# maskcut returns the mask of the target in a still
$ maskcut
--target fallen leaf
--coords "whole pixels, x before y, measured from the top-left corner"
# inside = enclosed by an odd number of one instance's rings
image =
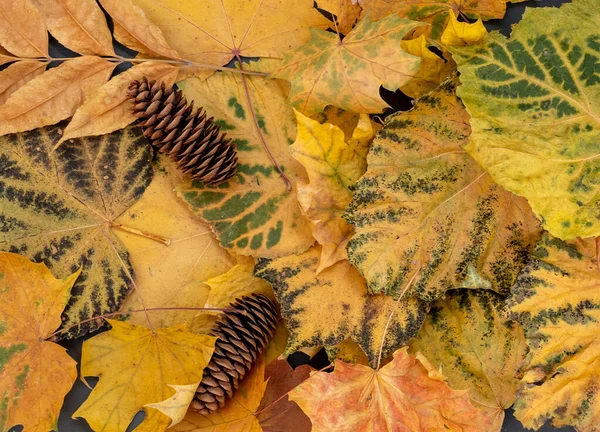
[[[321,252],[320,247],[316,246],[301,255],[291,255],[272,260],[260,259],[255,270],[256,275],[265,279],[271,283],[281,307],[282,317],[286,319],[290,334],[285,355],[306,347],[319,346],[332,347],[349,338],[355,341],[364,350],[372,365],[377,365],[381,351],[381,359],[386,357],[416,334],[425,317],[426,309],[425,305],[414,297],[407,297],[397,302],[388,296],[368,294],[365,281],[356,269],[346,261],[340,261],[316,275]]]
[[[494,426],[493,430],[500,431],[504,418],[504,410],[509,408],[515,401],[515,395],[520,383],[515,376],[525,357],[526,347],[523,330],[517,323],[507,319],[502,297],[493,292],[485,290],[454,290],[447,293],[444,299],[440,299],[434,303],[418,335],[410,343],[410,352],[423,354],[434,368],[439,368],[448,379],[448,383],[453,389],[466,390],[474,405],[480,409],[490,411]]]
[[[194,77],[177,84],[188,98],[204,106],[209,116],[213,116],[237,147],[238,154],[237,175],[218,186],[205,186],[197,182],[185,182],[178,189],[178,194],[189,204],[193,211],[209,223],[224,247],[238,254],[256,256],[273,257],[302,252],[314,243],[309,221],[302,213],[296,197],[296,183],[300,180],[305,181],[306,175],[301,165],[291,157],[287,148],[297,135],[293,111],[285,102],[280,89],[275,81],[252,77],[248,78],[233,74],[218,73],[203,82]],[[288,191],[286,184],[276,169],[262,141],[263,136],[271,153],[291,183],[292,190]],[[250,108],[244,85],[248,88],[253,109]],[[258,126],[254,121],[255,115]]]
[[[313,236],[322,246],[322,255],[317,273],[339,261],[347,259],[346,247],[354,228],[340,217],[352,199],[351,187],[366,171],[366,157],[373,134],[373,129],[369,117],[363,114],[349,139],[345,139],[344,132],[338,127],[328,123],[322,125],[296,111],[298,131],[295,143],[290,146],[291,155],[305,167],[310,182],[298,184],[298,200],[304,212],[311,221]]]
[[[0,44],[15,56],[36,58],[37,57],[48,57],[48,36],[46,27],[42,15],[30,0],[0,0]]]
[[[0,45],[0,66],[10,62],[21,60],[17,57],[15,57],[9,53],[3,48]]]
[[[181,422],[185,417],[189,407],[196,394],[196,391],[200,383],[200,381],[187,385],[168,385],[175,391],[174,395],[160,402],[156,403],[146,404],[145,407],[156,409],[167,416],[172,420],[168,427],[172,427]]]
[[[408,293],[430,302],[449,289],[462,287],[489,288],[502,293],[509,291],[533,244],[539,238],[540,228],[526,201],[500,188],[462,148],[468,141],[470,130],[467,113],[454,92],[458,80],[454,77],[445,82],[435,91],[419,99],[411,111],[398,113],[389,117],[372,145],[367,159],[368,170],[354,187],[354,198],[343,217],[355,227],[355,233],[347,247],[350,262],[356,266],[367,280],[370,292],[399,296],[410,276],[418,274]],[[469,283],[474,273],[483,278],[485,285]]]
[[[352,0],[319,0],[317,3],[318,7],[334,15],[334,18],[337,18],[333,27],[339,32],[345,35],[351,31],[353,26],[357,22],[361,12],[361,7],[353,2]]]
[[[4,103],[8,98],[14,92],[32,79],[44,72],[47,65],[47,62],[31,61],[19,61],[9,65],[8,67],[0,71],[0,105]]]
[[[600,197],[597,193],[600,178],[596,174],[600,167],[600,81],[597,69],[599,49],[598,24],[600,20],[600,10],[595,0],[580,0],[559,8],[529,9],[520,23],[514,27],[510,40],[495,32],[488,35],[482,45],[452,49],[463,83],[458,92],[472,116],[473,134],[466,150],[487,170],[495,181],[507,189],[526,198],[546,229],[557,237],[565,239],[600,235]]]
[[[0,251],[0,392],[2,399],[0,406],[0,430],[9,430],[16,425],[22,425],[25,430],[50,430],[55,427],[63,403],[63,399],[70,389],[77,376],[76,363],[61,346],[45,340],[61,325],[60,315],[69,300],[71,288],[81,272],[77,271],[63,279],[55,279],[45,265],[33,263],[21,256]]]
[[[66,140],[86,136],[101,135],[122,129],[136,120],[132,112],[132,102],[128,100],[127,90],[132,80],[139,80],[145,76],[150,80],[163,81],[167,87],[175,82],[179,67],[169,64],[148,61],[137,65],[118,75],[94,91],[75,112],[71,121],[66,128],[59,144]]]
[[[82,350],[81,369],[81,377],[100,377],[98,382],[87,399],[73,415],[73,418],[80,417],[85,419],[93,430],[121,432],[127,428],[136,413],[149,403],[158,402],[172,396],[174,392],[170,385],[186,385],[199,382],[212,354],[216,338],[205,335],[199,335],[185,331],[185,326],[151,329],[108,319],[112,329],[84,341]],[[147,414],[142,425],[145,430],[163,430],[165,416],[159,410],[145,410]]]
[[[72,297],[63,315],[63,326],[69,326],[91,317],[118,310],[124,298],[131,288],[130,269],[126,250],[114,236],[110,227],[115,219],[141,196],[151,178],[150,149],[137,128],[128,129],[98,138],[76,140],[66,143],[55,152],[50,151],[65,123],[24,133],[0,137],[0,249],[22,254],[37,262],[43,262],[59,277],[65,277],[81,266],[83,272],[72,290]],[[65,336],[75,337],[97,327],[97,323],[90,322],[71,329]]]
[[[487,31],[483,24],[482,20],[478,19],[475,23],[461,22],[458,21],[453,11],[450,11],[448,23],[441,36],[441,43],[447,47],[454,46],[465,46],[476,45],[482,42],[487,34]]]
[[[270,76],[285,79],[292,83],[289,101],[295,108],[308,116],[323,110],[326,105],[333,105],[348,111],[360,113],[379,113],[389,105],[379,97],[379,86],[394,90],[402,86],[418,71],[420,59],[404,52],[400,47],[400,41],[412,30],[422,24],[391,16],[376,22],[366,16],[342,41],[337,34],[316,29],[311,29],[311,39],[309,43],[286,53],[281,67]]]
[[[327,431],[349,432],[353,431],[442,432],[452,431],[473,432],[489,431],[491,422],[486,413],[472,406],[466,393],[461,391],[454,391],[443,382],[429,377],[427,368],[415,358],[407,353],[406,348],[395,352],[393,361],[376,371],[366,366],[348,364],[336,360],[334,373],[315,373],[307,380],[290,392],[289,399],[295,401],[311,419],[314,432]]]
[[[582,432],[596,432],[600,423],[600,408],[598,383],[600,379],[600,344],[598,338],[600,315],[600,275],[597,269],[595,239],[577,240],[567,242],[545,235],[536,247],[528,264],[519,276],[507,303],[512,316],[523,325],[530,353],[522,389],[515,404],[515,416],[528,428],[538,429],[549,419],[556,428],[569,425]]]
[[[351,339],[347,339],[332,347],[325,347],[328,358],[334,359],[338,359],[347,363],[356,363],[369,366],[369,360],[363,349],[355,342]]]
[[[116,64],[98,57],[90,56],[83,56],[64,62],[56,68],[51,69],[29,81],[12,94],[4,105],[0,106],[0,135],[25,131],[54,124],[73,115],[78,107],[82,104],[91,93],[108,81]]]
[[[114,25],[114,34],[115,38],[124,45],[136,51],[156,57],[179,58],[179,53],[168,44],[162,31],[152,20],[148,19],[143,10],[133,0],[99,0],[100,4],[112,18]]]
[[[112,44],[112,37],[103,12],[98,5],[95,0],[32,0],[43,16],[49,31],[61,44],[80,54],[88,55],[115,56]]]

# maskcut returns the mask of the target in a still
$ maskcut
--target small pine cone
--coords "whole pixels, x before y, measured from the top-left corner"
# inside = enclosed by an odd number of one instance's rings
[[[224,405],[227,398],[231,398],[234,390],[238,388],[239,383],[252,366],[274,334],[278,318],[276,307],[269,298],[261,294],[255,294],[238,299],[220,319],[215,326],[212,335],[218,337],[213,355],[210,362],[203,372],[203,377],[191,406],[193,410],[205,415],[215,411]]]
[[[140,81],[132,81],[129,87],[128,96],[134,103],[133,114],[140,119],[143,132],[155,149],[169,155],[184,173],[191,175],[192,179],[209,184],[217,184],[236,174],[237,154],[235,147],[221,130],[220,126],[214,122],[212,117],[208,119],[203,108],[193,110],[193,101],[189,106],[181,91],[175,91],[173,87],[166,88],[164,83],[150,81],[145,77]]]

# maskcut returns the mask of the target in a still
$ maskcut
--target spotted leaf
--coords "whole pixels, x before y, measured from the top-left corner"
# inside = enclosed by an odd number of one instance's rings
[[[523,267],[532,243],[538,237],[539,227],[525,200],[517,197],[494,184],[491,179],[461,147],[467,143],[470,132],[467,113],[455,94],[456,78],[451,78],[433,92],[418,100],[411,111],[390,116],[371,147],[367,160],[368,170],[355,186],[353,200],[344,216],[355,228],[355,233],[348,244],[349,259],[366,278],[371,292],[399,295],[412,275],[418,273],[409,291],[430,302],[448,289],[457,287],[488,288],[501,292],[509,290],[519,270]]]

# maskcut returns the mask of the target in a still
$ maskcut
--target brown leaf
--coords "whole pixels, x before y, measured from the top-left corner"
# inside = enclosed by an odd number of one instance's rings
[[[0,0],[0,44],[13,54],[20,57],[48,57],[48,36],[42,15],[30,0]]]
[[[10,64],[7,68],[0,71],[0,105],[7,101],[9,96],[22,86],[37,76],[43,73],[47,64],[46,62],[30,61],[22,61]]]
[[[33,79],[12,94],[5,104],[0,109],[0,135],[24,131],[56,123],[73,115],[77,109],[91,93],[103,84],[109,79],[115,64],[95,56],[84,56],[70,60],[51,70]]]
[[[150,80],[164,81],[166,85],[172,85],[177,75],[178,67],[168,64],[157,62],[144,62],[120,74],[99,88],[77,109],[58,144],[72,138],[105,134],[122,128],[133,122],[135,118],[130,109],[126,91],[130,82],[145,76]]]
[[[136,5],[130,0],[99,0],[104,8],[113,19],[114,27],[114,35],[117,40],[128,47],[135,50],[155,57],[180,58],[179,54],[173,49],[167,43],[160,28],[150,21],[142,9]]]
[[[19,59],[12,55],[3,48],[0,45],[0,66],[4,64],[12,62]]]
[[[104,15],[95,0],[32,0],[43,15],[49,31],[61,44],[80,54],[88,55],[115,56],[112,44],[112,37]]]

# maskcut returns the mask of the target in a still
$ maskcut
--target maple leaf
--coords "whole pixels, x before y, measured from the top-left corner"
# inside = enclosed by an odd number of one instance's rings
[[[598,339],[600,317],[599,308],[600,277],[597,266],[595,240],[591,239],[565,242],[546,234],[537,245],[528,264],[519,276],[507,303],[512,316],[523,325],[530,352],[522,389],[515,404],[515,416],[528,428],[540,428],[549,418],[556,427],[571,425],[581,432],[596,432],[600,423],[598,384],[600,377],[600,346]]]
[[[196,78],[191,78],[178,84],[189,100],[196,100],[203,105],[233,140],[238,152],[237,175],[218,186],[207,186],[197,182],[185,182],[178,189],[178,194],[189,204],[193,211],[209,223],[224,247],[238,254],[255,256],[272,257],[301,252],[307,249],[314,242],[309,221],[302,213],[296,197],[295,185],[298,180],[306,181],[306,174],[301,165],[290,156],[288,147],[295,137],[296,127],[292,109],[286,104],[280,88],[275,81],[218,72],[203,82]],[[289,181],[291,191],[273,165],[274,159]],[[246,93],[246,88],[250,95],[251,107]]]
[[[207,366],[213,351],[216,338],[205,335],[199,335],[185,331],[185,326],[151,329],[108,319],[112,329],[86,340],[83,345],[81,363],[81,377],[96,376],[100,378],[88,398],[72,416],[85,418],[94,430],[121,432],[126,429],[136,413],[148,404],[162,401],[173,395],[174,391],[169,385],[186,385],[200,382],[203,369]],[[172,420],[156,409],[146,410],[146,416],[139,430],[164,430]]]
[[[0,407],[0,430],[8,430],[17,425],[22,425],[25,431],[48,431],[55,427],[62,404],[62,400],[70,389],[77,376],[76,364],[62,347],[46,340],[61,323],[60,315],[68,301],[71,289],[80,272],[79,270],[63,279],[55,279],[46,266],[42,264],[35,264],[23,257],[12,253],[0,252],[0,393],[2,400]]]
[[[366,278],[371,292],[399,295],[412,275],[418,275],[408,292],[430,302],[449,289],[458,287],[489,288],[505,293],[509,291],[533,244],[539,238],[540,228],[526,201],[496,186],[490,178],[462,148],[468,141],[470,130],[467,113],[454,92],[458,80],[454,77],[446,81],[435,91],[419,99],[411,111],[398,113],[387,118],[385,125],[372,145],[367,159],[368,170],[354,187],[354,198],[343,217],[355,227],[355,232],[347,247],[349,259]],[[484,277],[473,283],[468,280],[477,274]]]
[[[365,352],[371,364],[375,365],[416,334],[425,317],[425,308],[422,302],[413,297],[408,297],[396,302],[390,296],[368,294],[366,283],[357,270],[346,261],[340,261],[316,275],[322,250],[318,245],[299,255],[292,255],[270,260],[260,259],[255,270],[257,276],[265,279],[271,283],[281,307],[281,314],[287,321],[290,334],[286,351],[286,355],[305,347],[318,346],[333,347],[348,338],[356,342]]]
[[[291,82],[292,86],[288,101],[297,109],[307,115],[322,111],[326,105],[333,105],[348,111],[360,113],[373,113],[380,112],[389,105],[379,97],[379,88],[382,84],[387,89],[394,90],[405,84],[418,71],[420,59],[404,52],[400,47],[400,41],[412,30],[422,24],[399,18],[394,15],[375,22],[366,17],[342,40],[336,34],[316,29],[311,29],[311,42],[286,53],[280,68],[271,74],[272,77],[285,79]]]
[[[410,343],[411,352],[423,354],[434,367],[439,368],[448,379],[448,384],[454,389],[469,390],[469,395],[474,405],[481,409],[490,411],[494,426],[493,430],[500,431],[504,417],[504,411],[514,403],[520,382],[515,376],[525,357],[526,347],[523,330],[518,324],[507,319],[502,297],[488,290],[454,290],[448,292],[444,299],[440,299],[434,303],[418,335]]]
[[[441,37],[441,43],[447,47],[456,46],[475,45],[481,43],[487,34],[487,31],[483,24],[482,20],[478,19],[475,23],[471,23],[459,22],[454,12],[450,12],[449,17],[448,24],[444,30]]]
[[[341,128],[328,123],[320,124],[296,111],[298,130],[296,141],[290,147],[291,155],[307,169],[309,180],[308,184],[298,184],[298,199],[305,214],[311,219],[313,236],[322,246],[322,255],[317,273],[338,261],[347,259],[346,245],[353,231],[352,226],[342,219],[341,215],[352,199],[350,188],[366,170],[366,155],[374,132],[369,117],[362,114],[351,136],[347,141]]]
[[[43,262],[59,277],[65,277],[81,266],[82,274],[73,288],[73,295],[63,315],[64,326],[70,326],[88,318],[117,310],[131,287],[131,273],[126,250],[113,234],[114,220],[141,196],[152,176],[150,146],[143,140],[139,129],[131,128],[98,138],[88,138],[67,142],[55,152],[50,151],[64,123],[28,132],[0,137],[0,185],[0,250],[20,253],[37,262]],[[69,336],[80,335],[96,327],[93,322],[69,330]]]
[[[354,0],[319,0],[317,4],[319,8],[332,14],[335,18],[334,27],[337,31],[345,35],[351,31],[353,26],[358,20],[362,9]]]
[[[565,239],[600,235],[600,197],[597,193],[600,178],[595,174],[600,168],[600,76],[597,69],[600,41],[597,30],[600,14],[596,1],[581,0],[559,8],[529,9],[520,23],[514,26],[510,40],[496,32],[489,34],[482,45],[452,50],[458,64],[462,83],[458,93],[472,116],[473,136],[466,149],[490,174],[494,180],[507,189],[526,198],[546,229],[557,237]],[[581,20],[582,15],[590,18]]]
[[[289,393],[290,400],[295,401],[311,419],[314,432],[334,430],[340,432],[363,431],[428,432],[445,432],[449,431],[478,432],[490,430],[491,422],[486,412],[476,409],[470,402],[466,392],[452,390],[445,382],[430,377],[428,369],[416,358],[408,354],[405,348],[395,352],[392,361],[377,371],[366,366],[348,364],[336,360],[334,373],[316,373]]]

